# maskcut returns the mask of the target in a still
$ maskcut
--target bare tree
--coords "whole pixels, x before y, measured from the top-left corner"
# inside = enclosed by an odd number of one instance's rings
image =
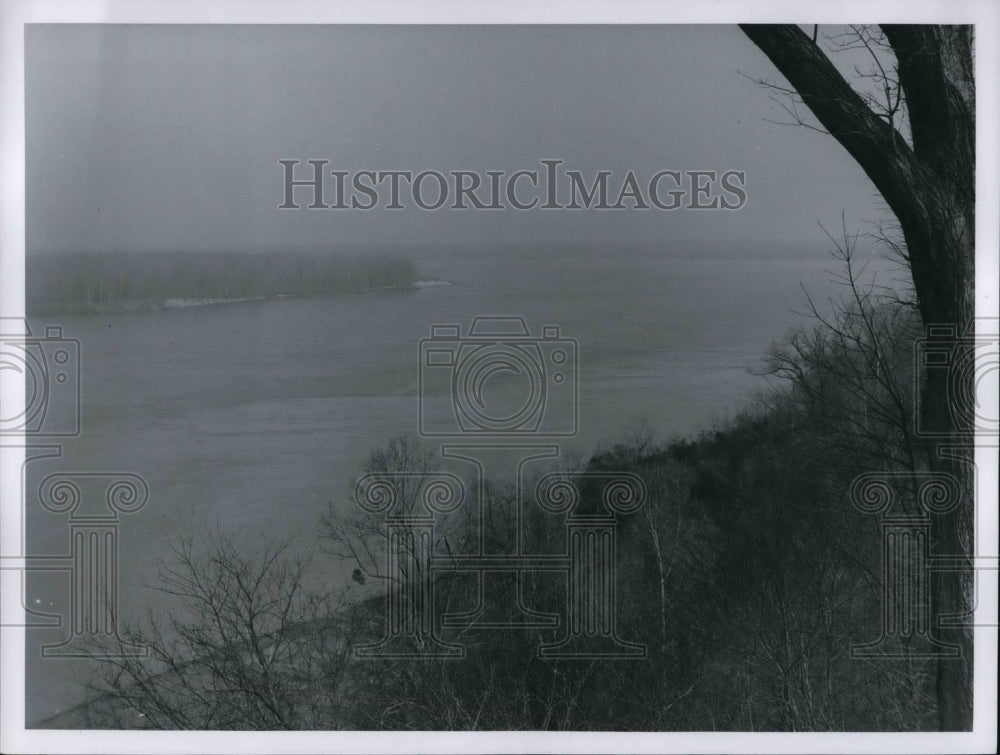
[[[432,448],[412,437],[404,435],[394,438],[372,451],[363,468],[364,478],[377,485],[372,496],[381,497],[390,505],[386,512],[374,513],[365,509],[357,497],[362,491],[355,491],[355,500],[347,502],[331,501],[321,519],[321,528],[326,550],[335,557],[356,564],[355,579],[362,583],[368,578],[383,581],[393,578],[385,572],[386,514],[397,517],[411,515],[420,509],[426,489],[439,464]]]
[[[118,644],[106,640],[99,649],[103,661],[96,678],[90,683],[93,699],[89,707],[103,711],[103,725],[173,729],[325,729],[345,727],[350,705],[344,695],[348,660],[354,634],[342,594],[337,602],[326,593],[308,589],[310,557],[292,555],[284,544],[265,543],[250,556],[244,554],[229,535],[215,533],[202,554],[193,537],[184,538],[173,549],[173,561],[161,566],[157,589],[176,605],[161,615],[150,612],[145,621],[123,626],[120,631],[123,641],[148,648],[147,657],[118,653]]]
[[[856,247],[859,235],[848,232],[844,218],[839,239],[826,232],[834,246],[833,255],[843,269],[834,276],[845,292],[840,298],[828,302],[829,315],[806,293],[808,313],[816,325],[810,330],[799,328],[770,350],[765,373],[791,384],[791,398],[821,433],[820,438],[829,451],[829,462],[849,465],[850,469],[869,468],[914,472],[926,464],[914,432],[913,369],[914,344],[919,336],[919,314],[891,288],[879,285],[876,278],[862,281],[865,265],[858,262]]]
[[[878,31],[854,37],[868,42],[884,39],[896,62],[882,77],[888,111],[875,107],[850,84],[817,43],[797,25],[741,25],[743,32],[768,58],[789,83],[790,89],[866,172],[899,221],[920,313],[925,324],[947,324],[960,336],[970,334],[974,320],[975,120],[975,85],[973,71],[973,33],[972,26],[882,25]],[[932,583],[932,615],[942,640],[955,643],[962,649],[959,660],[943,659],[938,663],[937,702],[942,730],[970,730],[972,723],[972,632],[967,619],[975,602],[973,573],[966,562],[965,568],[934,572]],[[940,518],[937,549],[957,561],[973,552],[973,493],[969,463],[940,452],[935,442],[923,448],[931,466],[948,472],[964,482],[963,504],[950,516]],[[921,420],[970,445],[974,421],[965,402],[954,402],[945,370],[926,371],[921,388]],[[897,128],[905,110],[910,139]],[[947,335],[939,335],[947,349],[953,346]]]

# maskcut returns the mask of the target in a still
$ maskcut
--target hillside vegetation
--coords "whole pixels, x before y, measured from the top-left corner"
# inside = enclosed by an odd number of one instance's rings
[[[202,561],[186,549],[180,562],[166,571],[164,587],[189,607],[168,626],[146,622],[123,628],[124,639],[150,644],[154,661],[110,658],[95,690],[104,702],[103,726],[141,725],[169,728],[541,729],[801,731],[929,730],[936,727],[935,660],[916,653],[924,639],[912,626],[895,640],[904,658],[861,658],[851,651],[884,635],[883,521],[852,501],[852,489],[861,474],[881,474],[904,514],[918,512],[915,482],[924,470],[914,432],[913,356],[922,328],[913,308],[860,296],[814,329],[794,331],[772,350],[766,366],[777,382],[752,410],[693,437],[660,442],[640,432],[565,474],[635,475],[648,493],[644,507],[617,520],[617,625],[620,638],[646,646],[644,658],[541,659],[538,646],[560,640],[567,621],[565,578],[526,570],[522,577],[522,605],[535,612],[559,614],[562,628],[447,627],[441,616],[481,607],[486,617],[510,608],[514,583],[495,580],[482,599],[475,575],[444,571],[385,573],[385,520],[350,501],[332,502],[321,526],[326,555],[354,569],[354,585],[320,595],[305,589],[300,562],[243,555],[211,543]],[[436,526],[435,553],[450,558],[477,551],[480,535],[488,553],[511,553],[519,520],[514,483],[493,479],[486,484],[482,520],[473,504],[461,507]],[[434,590],[436,638],[465,648],[465,658],[355,657],[355,648],[378,641],[387,632],[384,595],[412,596],[420,584]],[[404,436],[375,449],[363,471],[387,482],[405,482],[396,495],[412,512],[439,461],[433,447]],[[539,509],[529,480],[521,523],[524,553],[566,553],[565,521]],[[591,514],[601,505],[594,490],[578,484],[578,511]],[[925,611],[911,596],[889,595],[896,609]],[[424,634],[409,649],[416,652],[433,640]]]

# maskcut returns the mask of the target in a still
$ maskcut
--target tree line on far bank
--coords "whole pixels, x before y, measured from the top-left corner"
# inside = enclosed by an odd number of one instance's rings
[[[409,288],[417,278],[413,261],[384,254],[351,255],[334,252],[305,251],[257,253],[187,251],[183,252],[91,252],[35,254],[26,258],[26,309],[29,315],[52,314],[70,314],[163,307],[168,300],[234,300],[283,295],[304,296]]]

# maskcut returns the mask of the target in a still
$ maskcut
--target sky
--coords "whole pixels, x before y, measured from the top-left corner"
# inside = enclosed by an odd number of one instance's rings
[[[540,243],[641,243],[694,238],[709,243],[776,242],[823,248],[822,225],[838,228],[842,210],[852,226],[887,217],[882,202],[866,176],[832,138],[801,127],[773,124],[788,117],[750,77],[780,78],[768,60],[735,26],[586,26],[431,27],[30,25],[26,36],[27,252],[88,250],[263,249],[364,245],[397,248],[413,245]],[[328,159],[330,169],[470,171],[540,169],[540,159],[562,159],[564,169],[613,171],[612,186],[631,169],[648,177],[658,170],[745,170],[747,202],[739,211],[499,211],[283,210],[283,160]]]

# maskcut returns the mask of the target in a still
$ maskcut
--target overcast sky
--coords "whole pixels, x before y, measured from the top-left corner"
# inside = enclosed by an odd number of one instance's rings
[[[740,74],[778,78],[772,66],[735,26],[613,27],[540,27],[120,26],[29,26],[26,45],[27,169],[27,238],[29,250],[265,248],[369,243],[397,247],[408,244],[644,241],[674,238],[714,240],[801,240],[805,247],[824,246],[817,221],[836,226],[843,209],[853,224],[885,217],[877,193],[864,175],[832,137],[767,122],[788,118],[763,89]],[[519,212],[278,210],[284,190],[280,159],[325,159],[341,170],[533,170],[546,158],[560,158],[570,170],[611,170],[620,180],[628,170],[745,170],[748,204],[738,212],[649,211]]]

